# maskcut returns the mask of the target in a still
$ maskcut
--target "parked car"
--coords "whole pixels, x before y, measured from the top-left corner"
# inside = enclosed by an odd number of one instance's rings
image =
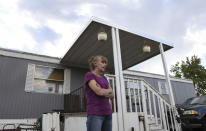
[[[193,97],[188,99],[181,105],[177,106],[177,109],[179,113],[181,121],[182,129],[185,130],[191,130],[195,128],[202,128],[203,131],[206,131],[206,96],[201,96],[197,97]]]

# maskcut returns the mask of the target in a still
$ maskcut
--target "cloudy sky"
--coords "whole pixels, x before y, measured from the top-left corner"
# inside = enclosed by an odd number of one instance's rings
[[[46,55],[58,57],[62,57],[71,46],[80,32],[88,22],[92,16],[94,16],[127,28],[131,29],[132,31],[145,33],[160,39],[173,43],[174,48],[166,52],[167,63],[169,68],[178,61],[185,60],[186,56],[196,55],[201,58],[203,66],[206,66],[206,0],[126,0],[58,0],[0,0],[0,47]],[[161,74],[163,74],[163,69],[160,56],[158,56],[133,67],[132,69],[137,70]]]

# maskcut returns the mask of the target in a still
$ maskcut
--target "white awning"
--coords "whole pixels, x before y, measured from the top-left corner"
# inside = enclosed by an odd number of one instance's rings
[[[130,32],[124,29],[119,27],[112,24],[109,24],[101,20],[93,19],[92,19],[87,26],[76,40],[72,46],[64,56],[61,62],[64,65],[71,67],[85,68],[88,69],[88,60],[90,56],[101,55],[106,56],[108,59],[109,63],[107,69],[108,72],[114,72],[113,52],[112,45],[112,41],[111,28],[114,27],[119,29],[119,33],[121,50],[122,63],[123,69],[126,69],[144,61],[153,57],[160,54],[159,44],[163,42],[164,51],[166,51],[174,47],[170,44],[167,44],[164,42],[154,39],[153,39],[141,34]],[[98,41],[97,36],[98,32],[103,28],[107,34],[107,41],[104,42]],[[149,53],[145,53],[142,51],[142,47],[145,42],[151,44],[151,52]]]

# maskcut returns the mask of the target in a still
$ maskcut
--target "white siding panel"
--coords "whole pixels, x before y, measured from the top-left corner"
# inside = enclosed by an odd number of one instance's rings
[[[33,64],[28,64],[27,74],[26,78],[25,89],[26,92],[30,92],[33,91],[33,85],[35,70],[35,65]]]
[[[70,93],[70,89],[71,77],[71,70],[69,69],[65,69],[64,72],[64,79],[63,92],[65,94],[69,94]]]

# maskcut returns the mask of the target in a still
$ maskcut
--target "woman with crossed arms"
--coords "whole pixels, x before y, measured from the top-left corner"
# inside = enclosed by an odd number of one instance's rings
[[[112,131],[112,110],[111,106],[109,102],[109,99],[113,99],[114,96],[113,91],[106,78],[104,75],[105,70],[108,62],[107,58],[103,56],[92,56],[88,61],[90,69],[90,72],[87,72],[85,76],[84,83],[84,88],[86,93],[87,103],[87,121],[86,123],[87,127],[87,131]]]

